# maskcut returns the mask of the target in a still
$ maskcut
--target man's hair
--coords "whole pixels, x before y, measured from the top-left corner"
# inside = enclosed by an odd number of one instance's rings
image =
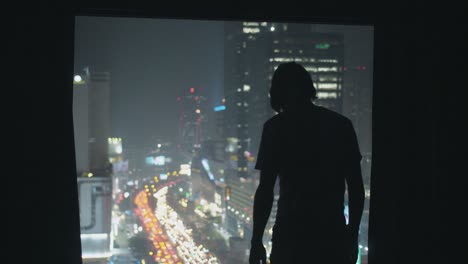
[[[306,100],[316,99],[316,90],[310,75],[303,66],[295,62],[281,63],[273,74],[270,92],[270,100],[271,106],[275,111],[279,112],[285,108],[286,103],[307,101]]]

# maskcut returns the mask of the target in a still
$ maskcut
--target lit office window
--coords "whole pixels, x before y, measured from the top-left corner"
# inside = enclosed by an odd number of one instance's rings
[[[258,28],[244,27],[243,30],[244,33],[249,34],[255,34],[260,32],[260,29]]]
[[[334,83],[318,83],[316,88],[321,89],[336,89],[338,88],[338,84]]]
[[[320,72],[336,72],[338,71],[338,67],[319,67],[318,70]]]
[[[338,78],[335,76],[319,76],[319,80],[320,82],[324,82],[329,81],[334,82],[338,81]]]
[[[309,72],[317,72],[318,71],[317,67],[307,66],[304,68]]]
[[[318,99],[329,99],[333,98],[333,99],[337,98],[337,93],[335,92],[318,92],[317,95]]]
[[[338,63],[338,60],[334,59],[319,59],[318,62],[327,63]]]
[[[243,25],[246,26],[251,26],[255,27],[259,26],[259,23],[257,22],[243,22]]]

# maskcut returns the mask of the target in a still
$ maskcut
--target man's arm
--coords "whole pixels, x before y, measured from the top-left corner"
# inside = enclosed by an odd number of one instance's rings
[[[365,194],[362,176],[361,171],[360,164],[358,160],[353,160],[348,168],[350,170],[345,171],[346,175],[346,180],[348,188],[349,212],[349,221],[348,226],[353,235],[358,236],[359,228],[363,212],[364,206]]]
[[[253,216],[253,233],[251,241],[252,244],[263,244],[262,240],[265,228],[269,218],[271,211],[274,198],[274,187],[277,174],[273,170],[269,169],[262,169],[260,173],[260,180],[259,185],[256,191],[254,199]]]
[[[361,172],[360,161],[362,157],[360,153],[356,134],[351,122],[348,123],[347,137],[349,142],[347,142],[347,157],[345,157],[345,178],[347,183],[349,206],[349,222],[348,227],[352,234],[357,237],[364,207],[365,194],[363,181]]]

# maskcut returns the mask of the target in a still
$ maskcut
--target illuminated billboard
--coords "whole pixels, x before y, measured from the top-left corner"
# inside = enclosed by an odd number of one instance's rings
[[[152,156],[148,156],[147,158],[146,156],[145,163],[148,165],[160,166],[164,166],[166,163],[166,157],[164,156],[158,156],[154,157]]]

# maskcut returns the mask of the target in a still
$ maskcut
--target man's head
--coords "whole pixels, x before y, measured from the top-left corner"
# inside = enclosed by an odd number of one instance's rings
[[[272,108],[279,113],[292,105],[302,104],[308,102],[312,99],[316,99],[316,90],[310,75],[305,69],[304,67],[297,63],[293,62],[286,63],[283,63],[278,66],[273,75],[270,91],[270,100]]]

